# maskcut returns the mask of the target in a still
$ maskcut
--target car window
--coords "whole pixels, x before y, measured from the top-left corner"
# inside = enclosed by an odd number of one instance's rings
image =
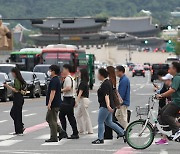
[[[10,70],[14,67],[8,66],[0,66],[0,72],[4,72],[2,73],[10,74],[8,73],[12,71]]]
[[[21,73],[23,78],[24,78],[25,81],[32,81],[33,79],[32,74],[30,73]]]

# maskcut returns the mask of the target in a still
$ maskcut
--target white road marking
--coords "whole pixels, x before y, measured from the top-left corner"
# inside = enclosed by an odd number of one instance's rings
[[[56,146],[59,145],[57,146],[65,144],[67,142],[71,140],[69,139],[62,139],[61,141],[57,142],[45,143],[41,145],[46,146]]]
[[[12,135],[0,135],[0,140],[7,140],[12,138],[16,136]]]
[[[3,123],[9,121],[7,120],[1,120],[0,123]]]
[[[97,125],[92,128],[94,129],[98,129],[98,125]]]
[[[161,150],[159,154],[168,154],[168,152],[166,150],[162,149]]]
[[[44,140],[49,138],[50,136],[50,134],[44,134],[46,135],[42,135],[34,139],[39,139]]]
[[[93,110],[95,111],[91,111],[91,113],[98,113],[99,110]]]
[[[139,133],[134,133],[129,136],[132,138],[139,138]],[[141,137],[141,138],[145,138],[149,136],[151,134],[149,133],[143,133]]]
[[[151,93],[145,93],[147,94],[143,93],[145,94],[141,93],[137,93],[134,95],[138,95],[147,96],[151,96],[153,94]]]
[[[23,140],[5,140],[0,142],[0,146],[11,146],[22,141]]]
[[[23,115],[26,117],[37,115],[37,113],[32,113],[30,114]]]

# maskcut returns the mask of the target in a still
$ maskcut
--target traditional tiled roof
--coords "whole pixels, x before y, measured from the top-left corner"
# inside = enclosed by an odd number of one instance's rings
[[[104,27],[103,30],[107,30],[115,33],[123,32],[130,33],[139,33],[148,31],[152,31],[156,30],[156,27],[155,26],[151,24],[151,17],[135,17],[133,18],[110,18],[109,25],[108,23],[107,27]]]
[[[33,25],[33,26],[41,28],[57,28],[59,23],[60,23],[61,30],[62,29],[67,29],[86,28],[91,27],[102,26],[102,23],[95,22],[95,19],[91,18],[77,18],[73,19],[72,17],[72,20],[74,20],[74,23],[63,23],[63,20],[61,19],[51,19],[45,20],[44,19],[43,24],[37,24]]]

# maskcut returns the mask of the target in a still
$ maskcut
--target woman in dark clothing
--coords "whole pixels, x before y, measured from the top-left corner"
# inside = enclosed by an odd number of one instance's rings
[[[105,130],[104,123],[118,133],[118,138],[123,136],[124,134],[124,132],[122,128],[121,128],[116,124],[112,121],[112,117],[114,110],[114,104],[112,100],[112,85],[108,78],[108,74],[107,70],[103,69],[99,69],[98,75],[98,79],[102,82],[99,89],[98,90],[98,101],[100,105],[98,117],[98,139],[92,142],[92,144],[103,144],[104,142],[104,132]]]
[[[5,83],[4,82],[4,86],[12,90],[14,94],[13,103],[13,105],[11,109],[10,114],[12,118],[14,121],[15,132],[14,135],[23,135],[24,129],[24,124],[22,122],[22,110],[24,102],[24,99],[22,93],[22,89],[23,85],[27,84],[26,83],[22,77],[22,76],[18,68],[13,68],[11,71],[12,75],[14,79],[14,86],[12,87]]]

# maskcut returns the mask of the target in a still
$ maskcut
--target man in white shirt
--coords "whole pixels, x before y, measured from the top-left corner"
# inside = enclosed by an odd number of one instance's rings
[[[75,82],[73,78],[70,73],[71,71],[71,65],[67,64],[66,63],[63,67],[63,70],[62,74],[65,79],[64,78],[63,89],[61,90],[63,93],[63,103],[61,104],[59,117],[61,122],[62,128],[66,131],[67,124],[66,123],[66,115],[67,117],[69,122],[72,128],[73,132],[73,133],[70,138],[69,136],[68,139],[78,139],[79,137],[78,133],[76,120],[74,114],[75,96]]]

